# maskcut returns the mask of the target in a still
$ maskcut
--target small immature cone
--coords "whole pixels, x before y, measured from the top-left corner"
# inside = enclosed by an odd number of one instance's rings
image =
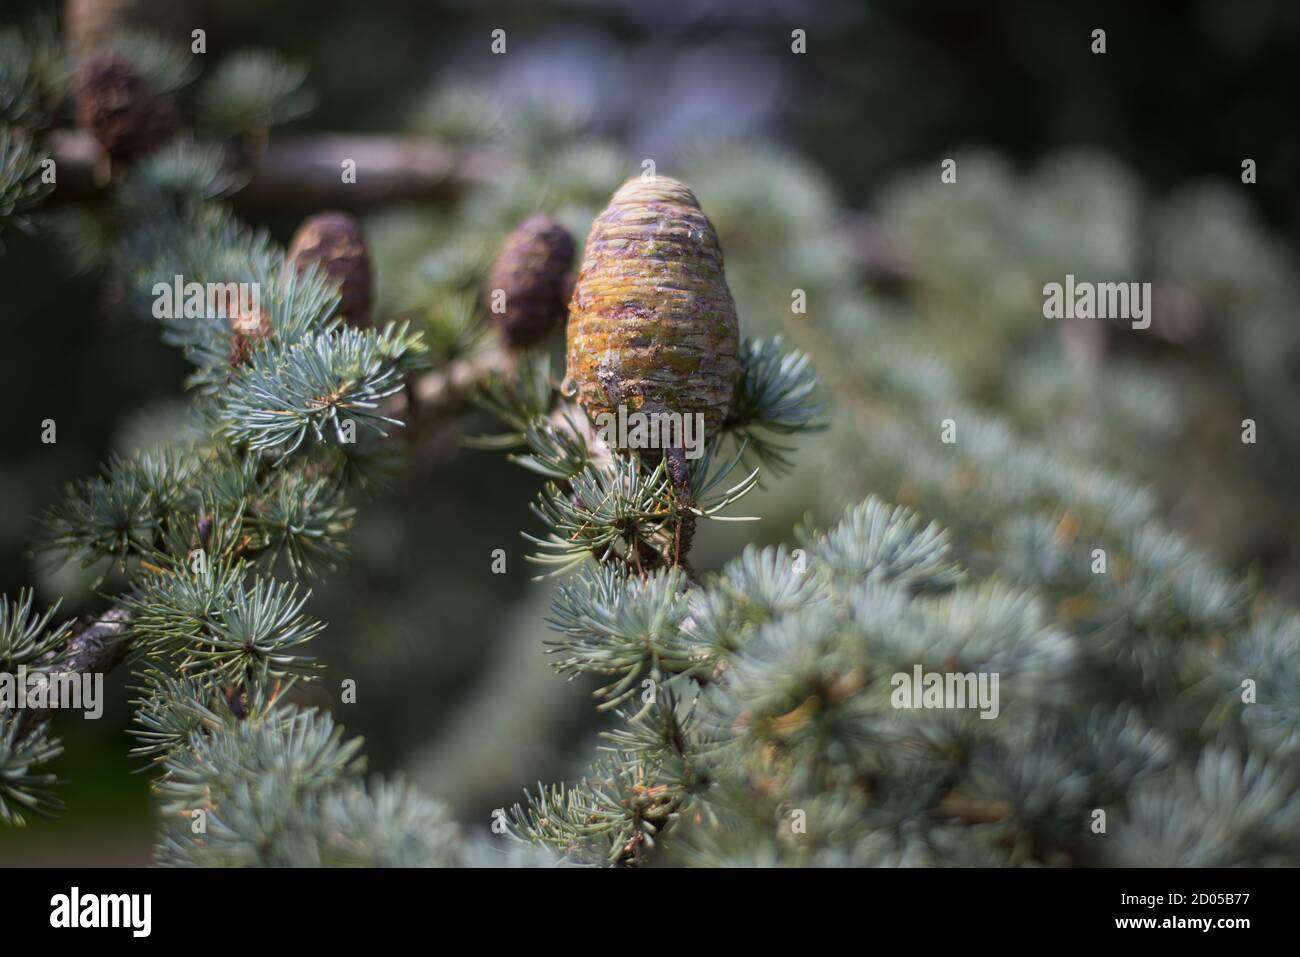
[[[531,217],[514,230],[507,239],[491,270],[489,281],[489,299],[504,294],[504,312],[498,312],[493,301],[492,318],[499,333],[508,348],[530,347],[545,338],[564,316],[566,308],[567,274],[574,258],[575,246],[572,236],[559,222],[547,215],[539,214]]]
[[[252,303],[245,301],[235,288],[228,288],[225,295],[223,305],[231,336],[227,363],[232,367],[240,365],[250,358],[258,342],[270,336],[272,329],[271,314],[259,304],[254,311]]]
[[[75,100],[78,123],[92,135],[112,160],[128,162],[153,152],[175,136],[178,127],[176,114],[169,100],[155,92],[151,85],[129,65],[111,56],[91,56],[80,67]]]
[[[255,313],[245,309],[238,296],[229,297],[227,317],[232,334],[228,363],[233,367],[241,364],[249,358],[257,343],[270,335],[272,326],[269,311],[260,307]]]
[[[616,411],[611,391],[630,408],[686,414],[703,413],[706,431],[711,435],[726,419],[741,370],[739,332],[735,306],[724,276],[722,254],[715,231],[689,187],[674,179],[658,176],[631,180],[622,186],[593,224],[570,307],[568,327],[567,381],[590,416]]]
[[[314,215],[303,222],[294,236],[289,248],[289,257],[300,272],[314,263],[319,264],[330,278],[339,283],[341,296],[340,313],[348,324],[357,328],[368,328],[371,324],[371,303],[372,277],[370,261],[361,227],[354,218],[344,212],[325,212]]]

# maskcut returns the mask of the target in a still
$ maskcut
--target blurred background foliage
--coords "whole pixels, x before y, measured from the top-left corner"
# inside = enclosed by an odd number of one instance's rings
[[[262,123],[334,131],[410,131],[513,159],[506,173],[450,202],[372,208],[364,218],[378,277],[377,317],[411,316],[445,356],[463,349],[487,266],[504,234],[528,213],[550,210],[581,237],[612,191],[647,159],[691,184],[717,227],[746,335],[782,335],[811,354],[826,378],[830,430],[801,444],[794,474],[744,503],[762,523],[702,527],[695,565],[716,569],[747,541],[779,542],[805,513],[824,526],[869,492],[918,507],[954,527],[974,568],[983,552],[1041,548],[1070,516],[1007,518],[984,503],[990,476],[929,480],[911,439],[948,415],[991,414],[1041,448],[1144,482],[1175,529],[1275,595],[1300,598],[1297,474],[1300,456],[1300,323],[1294,318],[1300,141],[1290,129],[1300,43],[1300,8],[1291,3],[822,2],[399,2],[223,0],[195,16],[210,38],[203,76],[225,71],[221,86],[187,88],[188,115],[255,135]],[[326,688],[355,678],[359,701],[334,710],[366,743],[374,769],[404,772],[477,828],[529,783],[579,774],[597,727],[585,692],[552,674],[541,652],[550,590],[523,561],[535,481],[495,453],[463,449],[450,431],[410,460],[389,491],[362,505],[347,568],[316,588],[311,610],[331,624],[316,650],[329,667]],[[7,236],[0,277],[6,343],[0,350],[0,591],[35,583],[44,602],[67,593],[66,614],[96,610],[90,579],[32,558],[33,518],[110,453],[165,440],[176,419],[185,364],[92,268],[95,244],[88,221],[58,217],[33,236]],[[63,721],[66,816],[0,834],[1,863],[145,863],[154,821],[145,775],[129,775],[126,676],[115,674],[102,722]],[[1149,334],[1112,324],[1044,320],[1041,287],[1069,273],[1081,279],[1153,282],[1157,309]],[[248,85],[283,84],[277,116],[261,115],[237,94]],[[286,241],[305,211],[243,214]],[[50,4],[8,0],[4,13],[15,20]],[[229,56],[251,47],[279,51],[284,62]],[[490,55],[489,32],[507,29],[508,55]],[[790,29],[808,31],[808,54],[789,53]],[[1088,52],[1092,28],[1108,30],[1106,56]],[[1257,420],[1259,444],[1241,446],[1240,421]],[[939,161],[957,159],[958,184],[940,183]],[[58,422],[58,444],[39,444],[39,422]],[[1258,161],[1258,184],[1240,184],[1244,157]],[[494,548],[507,550],[508,575],[489,573]],[[807,314],[791,312],[793,289],[807,292]],[[185,66],[153,59],[180,86]],[[462,433],[491,431],[489,420],[470,420]]]

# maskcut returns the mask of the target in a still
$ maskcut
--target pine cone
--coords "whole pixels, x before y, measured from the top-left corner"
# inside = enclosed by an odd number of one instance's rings
[[[290,245],[289,257],[300,272],[317,262],[329,277],[340,284],[341,299],[340,312],[347,323],[358,328],[368,328],[371,323],[371,300],[372,278],[370,261],[360,224],[350,215],[340,212],[325,212],[314,215],[301,224]]]
[[[173,138],[177,131],[177,118],[171,103],[158,93],[129,65],[112,57],[94,55],[81,68],[76,98],[78,123],[92,134],[112,160],[128,162],[152,152]]]
[[[491,270],[489,282],[490,297],[499,290],[504,293],[504,312],[492,311],[493,321],[504,342],[511,348],[527,347],[542,341],[560,321],[566,310],[567,275],[574,257],[575,245],[570,233],[557,221],[543,213],[531,217],[515,229],[506,240]]]
[[[659,411],[704,415],[706,431],[715,431],[727,417],[741,370],[738,323],[734,303],[725,280],[722,255],[715,231],[689,187],[674,179],[660,176],[626,182],[593,224],[571,304],[568,326],[567,388],[576,390],[579,400],[590,415],[616,411],[615,397],[633,410],[646,406]]]

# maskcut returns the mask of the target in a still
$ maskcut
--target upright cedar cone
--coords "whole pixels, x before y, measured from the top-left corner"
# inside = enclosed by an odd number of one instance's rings
[[[347,323],[353,327],[366,328],[371,325],[371,300],[372,276],[368,252],[360,225],[354,218],[344,212],[324,212],[315,215],[303,222],[294,236],[289,249],[289,257],[300,272],[317,262],[329,277],[340,284],[340,312]]]
[[[76,94],[78,124],[90,132],[112,160],[128,162],[152,152],[174,137],[177,131],[177,116],[169,100],[155,92],[151,85],[129,65],[111,56],[91,56],[81,66]]]
[[[515,229],[507,239],[491,270],[489,281],[489,297],[494,300],[499,291],[504,294],[504,312],[498,312],[494,301],[492,312],[493,320],[500,335],[507,346],[514,348],[534,345],[546,337],[564,315],[567,289],[566,276],[574,258],[575,246],[572,236],[558,221],[543,213],[531,217]]]
[[[738,323],[734,303],[724,277],[722,254],[714,228],[689,188],[675,179],[661,176],[630,180],[620,188],[592,226],[570,308],[567,363],[568,383],[591,416],[616,411],[614,397],[630,408],[703,415],[707,432],[717,430],[729,411],[741,369]]]

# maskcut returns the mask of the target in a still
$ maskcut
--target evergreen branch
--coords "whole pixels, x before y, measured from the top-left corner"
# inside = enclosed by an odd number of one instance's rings
[[[515,804],[508,816],[509,833],[517,839],[553,846],[562,851],[569,863],[637,864],[646,860],[663,832],[670,828],[693,796],[706,790],[710,783],[708,773],[697,766],[702,743],[694,694],[683,695],[675,679],[659,685],[637,715],[620,712],[627,727],[603,735],[611,743],[600,748],[605,753],[583,780],[574,786],[539,787],[536,795],[526,793],[526,805]]]
[[[525,354],[518,362],[488,376],[473,394],[474,403],[500,420],[511,430],[511,434],[503,438],[503,444],[517,444],[525,440],[526,434],[546,416],[552,404],[554,381],[551,374],[549,357],[543,355],[533,356]]]
[[[232,698],[226,695],[210,673],[178,676],[157,668],[147,668],[142,675],[143,685],[138,689],[142,696],[132,701],[137,707],[134,720],[139,727],[131,729],[130,733],[140,744],[131,750],[131,754],[149,758],[154,764],[160,764],[173,752],[186,746],[193,735],[213,732],[225,726],[232,726],[242,718],[232,708]],[[263,695],[243,695],[243,701],[264,701]]]
[[[671,525],[672,513],[668,504],[672,495],[670,479],[662,459],[652,470],[643,468],[638,458],[616,458],[608,468],[588,468],[573,479],[568,489],[549,482],[542,490],[532,508],[535,514],[554,531],[545,539],[524,535],[543,550],[530,558],[535,562],[557,565],[556,573],[569,569],[593,554],[601,561],[627,555],[629,562],[636,562],[641,543],[652,544]]]
[[[277,781],[305,795],[326,790],[341,780],[358,776],[365,767],[359,755],[361,740],[343,741],[342,732],[329,716],[319,712],[287,710],[274,712],[262,721],[242,721],[217,734],[192,734],[188,748],[172,752],[165,764],[166,773],[157,786],[166,810],[177,812],[210,807],[219,813],[224,800],[238,797],[242,788],[260,788]]]
[[[538,416],[528,425],[523,438],[531,450],[528,455],[511,456],[511,460],[526,469],[558,482],[570,482],[594,463],[592,451],[575,418],[580,412],[572,408],[561,410],[558,414],[559,423]]]
[[[166,94],[175,93],[196,80],[199,72],[195,57],[187,45],[180,43],[151,30],[126,28],[118,30],[100,40],[96,46],[96,53],[113,57],[131,65],[155,92]]]
[[[781,337],[759,341],[745,340],[742,349],[742,375],[737,384],[732,409],[724,426],[749,448],[763,465],[779,475],[793,467],[788,455],[793,447],[772,440],[771,436],[787,436],[821,429],[813,422],[824,410],[824,404],[814,399],[818,381],[809,357],[798,351],[784,352]]]
[[[45,128],[66,93],[69,83],[70,71],[60,46],[56,20],[52,17],[38,17],[22,27],[8,27],[0,30],[0,127],[11,126],[33,131]]]
[[[548,624],[564,638],[547,642],[549,654],[555,655],[554,667],[562,674],[595,673],[620,679],[594,692],[603,700],[602,709],[616,706],[642,689],[643,679],[657,685],[667,674],[685,671],[695,664],[691,648],[678,634],[687,609],[682,570],[675,568],[659,571],[647,577],[626,580],[610,565],[587,566],[557,590]]]
[[[247,524],[256,537],[253,548],[267,555],[272,562],[283,555],[295,577],[310,575],[318,567],[336,568],[348,551],[344,536],[352,528],[356,509],[346,504],[345,492],[338,484],[324,477],[313,478],[296,471],[277,473],[278,478],[269,495],[259,501]]]
[[[30,665],[49,660],[69,638],[71,626],[68,622],[56,628],[50,628],[50,623],[57,610],[57,604],[41,614],[34,614],[32,608],[33,594],[31,590],[20,591],[17,601],[12,601],[6,596],[0,596],[0,672],[12,672],[20,665]]]
[[[47,817],[54,816],[62,809],[62,803],[54,796],[53,787],[60,782],[54,774],[34,772],[34,768],[52,761],[62,753],[62,745],[51,735],[49,723],[43,722],[29,729],[22,713],[6,710],[0,712],[0,821],[8,825],[21,826],[25,823],[24,811]]]
[[[440,802],[423,797],[413,788],[401,782],[387,782],[375,780],[367,787],[351,786],[329,794],[321,805],[318,832],[325,835],[321,861],[330,866],[398,867],[427,867],[452,866],[460,862],[462,851],[459,831],[451,817],[450,809]]]
[[[719,666],[748,641],[759,627],[802,608],[815,606],[826,601],[830,592],[825,576],[809,569],[806,558],[799,562],[787,545],[761,549],[748,545],[740,555],[727,564],[720,575],[706,580],[703,587],[690,594],[690,614],[682,623],[683,636],[692,644],[699,666],[695,674],[698,680],[707,680]]]
[[[202,268],[209,265],[206,257],[196,254],[183,259],[182,250],[202,244],[198,249],[233,246],[246,231],[219,210],[200,208],[201,204],[228,197],[239,189],[243,180],[239,174],[226,168],[220,147],[180,137],[138,162],[118,186],[113,197],[114,205],[137,236],[152,239],[151,254],[171,253],[184,263]],[[202,230],[188,218],[205,214],[213,217]],[[141,251],[127,248],[139,260],[146,258]],[[154,220],[163,220],[163,231],[159,231]],[[200,274],[192,269],[184,275],[195,276]],[[177,243],[185,244],[179,251],[175,247]],[[167,275],[160,270],[153,277]]]
[[[914,593],[947,591],[962,581],[962,571],[952,559],[949,535],[936,522],[926,524],[911,508],[891,507],[874,498],[850,510],[837,528],[821,536],[805,528],[796,531],[800,543],[808,548],[814,561],[824,566],[834,579],[856,583],[865,569],[881,580],[902,585]]]
[[[315,105],[315,96],[303,87],[308,74],[305,65],[290,62],[273,51],[243,50],[221,62],[204,82],[198,98],[198,114],[203,123],[219,132],[262,138],[274,126],[283,124],[307,115]]]
[[[75,561],[85,568],[107,558],[120,565],[146,554],[156,543],[166,520],[179,505],[187,485],[201,466],[200,459],[187,449],[166,449],[128,457],[112,456],[99,477],[70,484],[63,502],[52,507],[41,519],[46,533],[39,549],[59,553],[62,561]]]
[[[171,823],[159,844],[158,859],[162,866],[441,866],[458,862],[459,834],[444,805],[423,798],[401,782],[361,784],[360,739],[345,742],[327,714],[282,708],[236,719],[213,710],[191,711],[188,746],[171,750],[163,760],[164,775],[157,787],[171,813]],[[183,730],[165,708],[154,709],[151,752],[160,751]],[[187,695],[192,688],[159,685],[169,694]],[[193,822],[201,812],[203,827],[196,835]]]
[[[20,130],[0,124],[0,230],[8,223],[21,230],[29,229],[30,221],[25,215],[51,193],[53,185],[44,181],[42,165],[45,161],[30,137]]]
[[[671,678],[656,686],[643,707],[635,714],[619,711],[625,723],[623,728],[601,733],[610,745],[601,745],[601,750],[608,751],[639,761],[647,778],[676,795],[680,807],[693,797],[705,793],[711,782],[708,768],[704,766],[703,756],[711,747],[700,722],[698,689],[683,678]]]
[[[526,805],[515,804],[507,814],[507,827],[516,839],[542,843],[559,849],[572,863],[637,863],[654,849],[658,835],[674,818],[679,796],[649,780],[636,757],[612,752],[595,763],[586,777],[576,786],[557,785],[549,788],[540,785],[536,794],[525,794]]]
[[[259,350],[231,382],[220,400],[220,417],[230,439],[253,450],[277,452],[281,459],[297,450],[308,436],[324,442],[327,428],[342,442],[350,441],[344,428],[348,419],[386,436],[385,425],[399,426],[403,423],[380,412],[383,400],[399,392],[403,386],[397,363],[408,356],[412,348],[392,334],[378,339],[357,329],[345,329],[333,334],[315,333],[285,349]]]
[[[242,564],[210,567],[205,573],[190,575],[166,569],[141,578],[137,591],[123,601],[134,614],[133,634],[137,648],[148,654],[151,659],[172,662],[183,675],[211,675],[214,680],[235,685],[306,673],[312,669],[311,661],[293,651],[323,631],[323,624],[309,620],[301,612],[309,594],[299,595],[296,585],[255,577],[250,585],[245,582],[246,570]]]

